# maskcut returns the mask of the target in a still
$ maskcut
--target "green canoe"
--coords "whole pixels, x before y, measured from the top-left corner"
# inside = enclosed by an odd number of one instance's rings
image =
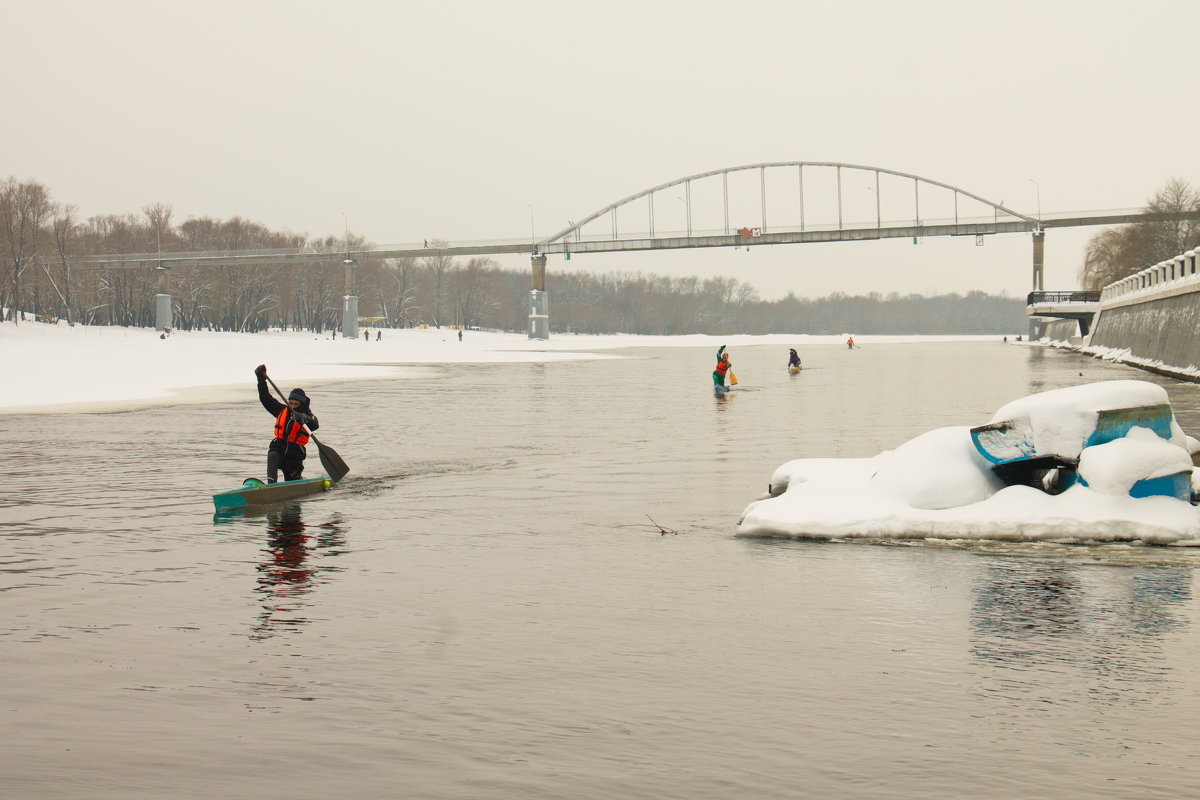
[[[213,495],[212,499],[217,510],[264,505],[289,501],[329,490],[336,483],[328,475],[313,478],[279,482],[272,484],[268,484],[256,478],[248,478],[241,487]]]

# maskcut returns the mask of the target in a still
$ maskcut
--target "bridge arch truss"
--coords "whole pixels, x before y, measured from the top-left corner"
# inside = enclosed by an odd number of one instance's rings
[[[651,187],[607,205],[536,244],[539,253],[563,253],[854,240],[933,235],[961,235],[1040,231],[1040,220],[956,186],[909,173],[879,167],[837,162],[792,161],[755,163],[697,173]],[[703,183],[710,194],[712,183],[719,183],[721,218],[713,225],[710,208],[706,230],[696,229],[694,188]],[[685,221],[674,229],[665,230],[656,211],[656,196],[682,202]],[[756,208],[747,208],[745,186],[731,211],[731,178],[741,173],[757,173]],[[857,192],[860,203],[866,191],[873,192],[874,214],[847,220],[848,197]],[[786,222],[774,222],[774,196],[787,181],[793,187],[779,205],[788,207]],[[829,222],[815,222],[805,211],[815,205],[824,211]],[[934,204],[945,216],[931,220],[923,219],[922,200],[927,214]],[[621,221],[641,217],[640,229],[631,230]],[[817,177],[821,188],[815,196],[811,187]],[[885,198],[890,211],[887,220],[884,215]],[[964,217],[962,211],[976,211],[975,216]],[[680,208],[669,205],[671,211],[677,216]],[[896,200],[903,192],[908,199]]]

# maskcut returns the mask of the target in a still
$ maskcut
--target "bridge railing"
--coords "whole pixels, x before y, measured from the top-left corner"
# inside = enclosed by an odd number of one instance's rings
[[[1173,258],[1154,265],[1104,287],[1101,298],[1105,301],[1111,301],[1137,294],[1151,293],[1163,289],[1166,285],[1188,279],[1194,279],[1200,269],[1200,249],[1186,252]]]
[[[1098,291],[1037,291],[1027,294],[1027,305],[1068,303],[1077,302],[1099,302],[1102,293]]]

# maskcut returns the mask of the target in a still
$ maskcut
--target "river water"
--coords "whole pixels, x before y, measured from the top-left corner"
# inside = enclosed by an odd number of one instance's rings
[[[2,798],[884,798],[1199,797],[1200,609],[1193,586],[1200,555],[1189,548],[750,540],[732,535],[742,508],[762,493],[776,466],[795,457],[875,455],[933,427],[982,423],[1002,404],[1024,394],[1095,380],[1137,377],[1166,385],[1184,430],[1200,433],[1200,387],[1059,351],[989,341],[801,347],[807,370],[789,377],[784,347],[740,347],[732,355],[741,390],[719,399],[710,390],[711,349],[629,349],[620,360],[409,368],[398,378],[310,387],[323,437],[355,470],[340,490],[305,502],[214,520],[210,495],[260,473],[271,424],[248,379],[245,402],[109,414],[0,417],[0,604],[0,705],[6,734],[0,756]]]

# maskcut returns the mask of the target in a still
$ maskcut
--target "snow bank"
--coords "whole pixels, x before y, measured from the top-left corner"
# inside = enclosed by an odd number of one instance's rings
[[[768,494],[745,508],[736,533],[740,536],[812,538],[911,538],[1032,540],[1062,542],[1135,542],[1147,544],[1200,545],[1200,512],[1188,502],[1165,496],[1136,498],[1129,496],[1130,487],[1142,480],[1189,472],[1197,478],[1189,452],[1196,440],[1183,435],[1172,418],[1170,441],[1146,428],[1133,427],[1126,436],[1104,444],[1083,448],[1101,410],[1167,403],[1166,391],[1157,385],[1138,381],[1112,381],[1034,395],[1005,405],[991,420],[1028,419],[1043,443],[1080,453],[1079,475],[1089,485],[1077,484],[1055,496],[1025,485],[1004,486],[972,444],[968,427],[937,428],[894,449],[867,459],[802,459],[785,463],[773,473]]]
[[[531,362],[619,357],[602,351],[630,347],[700,347],[764,345],[842,344],[840,337],[799,335],[731,336],[599,336],[556,334],[549,340],[530,340],[523,334],[466,331],[461,342],[455,329],[384,329],[378,342],[375,329],[369,329],[369,340],[280,331],[251,334],[199,331],[176,331],[166,338],[146,328],[92,327],[26,322],[19,325],[0,322],[0,374],[4,375],[5,390],[0,396],[0,413],[45,413],[69,411],[110,411],[157,405],[218,402],[243,399],[255,365],[266,362],[273,377],[294,387],[346,380],[401,376],[420,378],[429,374],[416,365],[463,363]],[[907,337],[872,337],[873,344],[925,341],[994,341],[995,336]]]

